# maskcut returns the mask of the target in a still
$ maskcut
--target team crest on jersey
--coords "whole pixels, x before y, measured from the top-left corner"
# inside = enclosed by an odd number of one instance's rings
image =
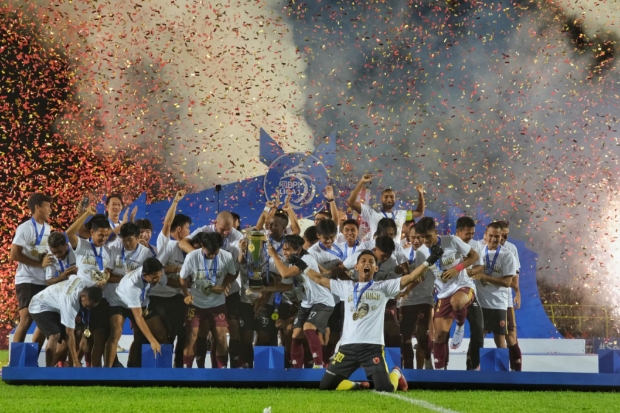
[[[265,195],[268,199],[275,194],[283,201],[288,194],[290,198],[290,204],[295,211],[304,218],[311,216],[322,206],[323,191],[329,184],[329,175],[323,163],[316,157],[299,152],[295,152],[281,156],[272,162],[264,179],[264,189]]]

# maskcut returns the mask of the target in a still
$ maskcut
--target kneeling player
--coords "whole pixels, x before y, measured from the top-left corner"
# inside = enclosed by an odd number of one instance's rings
[[[346,379],[360,366],[364,368],[368,377],[373,380],[375,390],[391,392],[397,390],[408,390],[408,385],[399,368],[395,366],[390,374],[384,356],[384,343],[383,330],[385,306],[388,300],[397,296],[402,290],[422,276],[429,266],[433,265],[441,256],[443,252],[440,246],[434,245],[427,260],[412,272],[397,279],[374,282],[373,277],[378,269],[376,261],[372,251],[366,250],[361,253],[354,268],[357,273],[359,282],[326,279],[316,272],[311,270],[306,271],[313,281],[329,289],[345,302],[345,319],[340,347],[322,379],[319,389],[326,390],[347,390],[356,388],[360,385]]]
[[[89,327],[90,310],[96,307],[102,299],[102,290],[98,287],[86,287],[80,278],[74,278],[70,281],[55,284],[42,291],[34,296],[29,306],[29,311],[37,326],[47,338],[46,357],[46,367],[53,367],[60,361],[64,361],[68,350],[74,367],[81,367],[77,351],[74,332],[76,325],[75,320],[80,312],[87,331]]]

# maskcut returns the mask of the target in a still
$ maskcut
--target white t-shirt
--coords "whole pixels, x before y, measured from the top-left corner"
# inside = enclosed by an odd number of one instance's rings
[[[48,253],[48,238],[51,230],[50,225],[46,223],[42,226],[31,219],[19,225],[16,230],[12,244],[23,247],[22,252],[28,257],[34,260],[41,262]],[[28,283],[40,285],[46,285],[46,272],[44,268],[32,267],[19,262],[18,263],[15,280],[15,285]],[[40,241],[37,245],[37,236],[44,232]]]
[[[166,267],[176,267],[181,268],[184,262],[186,254],[178,247],[178,241],[165,236],[160,232],[157,239],[158,255],[158,260]],[[153,296],[169,298],[182,293],[181,289],[158,284],[151,289],[150,295]],[[180,275],[180,271],[178,272],[174,272],[166,273],[167,278],[178,280]]]
[[[459,288],[468,287],[475,290],[475,283],[467,274],[465,268],[456,276],[444,283],[440,278],[443,272],[454,267],[463,261],[470,251],[472,247],[456,236],[446,235],[441,237],[441,246],[444,251],[443,255],[440,261],[429,267],[433,272],[435,276],[435,286],[437,290],[437,296],[439,299],[448,297],[455,293]]]
[[[377,229],[378,222],[384,218],[389,218],[395,221],[397,229],[397,233],[394,239],[397,244],[401,238],[402,227],[407,219],[407,210],[393,210],[389,213],[381,212],[376,211],[366,204],[361,204],[361,214],[363,219],[369,224],[370,230],[370,237],[373,237]]]
[[[423,275],[424,279],[415,287],[411,291],[407,296],[402,299],[401,303],[401,307],[404,306],[424,304],[428,304],[432,305],[434,302],[434,287],[435,277],[432,270],[427,269]],[[416,268],[424,264],[430,253],[429,249],[424,244],[414,252],[414,261],[409,266],[409,271],[411,272]]]
[[[117,285],[113,299],[107,298],[111,306],[118,306],[130,309],[148,307],[149,297],[152,287],[150,283],[143,279],[142,266],[126,274]],[[167,281],[166,275],[163,273],[157,285],[165,285]]]
[[[228,246],[234,243],[239,241],[244,238],[243,234],[239,231],[233,228],[232,228],[230,233],[223,240],[224,243],[221,249],[228,250]],[[215,224],[207,225],[196,229],[190,234],[190,238],[194,238],[194,236],[202,232],[208,233],[212,233],[216,232]]]
[[[350,256],[355,254],[356,252],[360,252],[368,249],[372,250],[374,246],[374,242],[363,241],[357,240],[353,247],[349,247],[347,241],[341,242],[337,242],[336,245],[343,252],[344,256],[343,262]]]
[[[318,265],[326,269],[326,270],[330,270],[338,266],[344,259],[344,253],[337,245],[333,244],[331,248],[327,249],[327,248],[323,246],[321,242],[317,242],[306,251],[316,260]]]
[[[111,270],[111,275],[123,277],[128,273],[142,267],[144,261],[148,258],[152,257],[150,250],[139,243],[134,251],[126,251],[123,246],[114,244],[114,245],[110,247],[110,259],[107,268]],[[116,290],[119,283],[111,283],[108,281],[104,288],[104,296],[108,302],[117,301],[115,300]]]
[[[72,248],[68,244],[68,252],[63,260],[56,258],[53,264],[50,265],[45,268],[46,281],[57,277],[70,267],[76,265],[76,258]]]
[[[488,251],[488,258],[489,262],[492,267],[492,273],[488,274],[487,253],[487,245],[482,250],[481,257],[484,263],[485,273],[490,276],[500,278],[515,275],[517,269],[515,260],[511,252],[502,247],[497,251]],[[510,292],[510,288],[496,286],[492,284],[483,285],[477,280],[477,295],[479,303],[482,308],[507,310],[507,293]],[[495,260],[495,266],[492,265]]]
[[[317,284],[307,275],[307,272],[310,268],[320,274],[320,272],[317,261],[311,254],[304,254],[301,258],[309,267],[299,275],[295,277],[283,278],[282,282],[286,284],[294,284],[294,290],[299,289],[298,296],[301,300],[301,306],[305,308],[310,308],[316,304],[323,304],[329,307],[334,307],[335,305],[334,297],[329,289]]]
[[[75,319],[81,308],[80,295],[83,289],[87,287],[80,278],[73,278],[72,279],[58,283],[48,287],[34,296],[31,301],[29,307],[29,311],[32,315],[44,312],[52,312],[59,313],[61,317],[61,323],[66,327],[75,329]]]
[[[200,308],[213,308],[225,304],[225,295],[212,293],[211,288],[216,285],[221,285],[225,277],[229,274],[235,275],[235,267],[232,254],[222,248],[215,259],[206,259],[200,248],[187,254],[179,276],[183,279],[192,279],[192,284],[190,288],[191,295],[193,296],[193,305]],[[215,266],[217,266],[217,271],[215,271],[215,283],[213,277]]]
[[[96,284],[100,275],[108,266],[110,262],[110,252],[108,246],[96,247],[87,240],[78,237],[78,244],[74,251],[76,259],[76,264],[78,268],[77,277],[82,279],[87,286],[91,286]],[[95,248],[97,255],[101,257],[101,265],[100,267],[93,251],[93,247]]]
[[[353,319],[355,311],[353,298],[355,285],[358,284],[358,297],[368,283],[357,283],[353,281],[331,280],[331,290],[333,294],[339,296],[345,303],[345,309],[343,330],[341,338],[341,345],[354,344],[373,344],[384,345],[384,319],[385,307],[388,300],[394,298],[400,291],[400,279],[384,281],[375,281],[369,288],[365,290],[358,304],[356,320]]]

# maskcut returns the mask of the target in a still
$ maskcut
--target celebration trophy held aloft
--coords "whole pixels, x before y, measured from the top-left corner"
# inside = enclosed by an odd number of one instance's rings
[[[249,281],[249,288],[245,293],[249,295],[263,288],[263,273],[268,273],[269,269],[269,257],[267,253],[266,246],[267,239],[264,233],[260,231],[256,231],[248,230],[246,236],[248,244],[247,249],[248,253],[246,258],[247,260],[248,275]]]

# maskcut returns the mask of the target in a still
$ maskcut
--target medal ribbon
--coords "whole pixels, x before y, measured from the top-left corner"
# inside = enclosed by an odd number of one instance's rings
[[[149,243],[148,247],[153,256],[153,257],[157,257],[157,254],[151,245]]]
[[[33,224],[35,232],[36,238],[35,246],[37,246],[41,243],[45,230],[45,222],[43,225],[39,234],[36,222],[34,218],[31,218],[31,223]]]
[[[395,213],[393,212],[391,212],[392,216],[390,217],[388,217],[387,213],[386,212],[382,210],[383,211],[381,211],[383,215],[385,218],[390,218],[395,221],[396,221]]]
[[[357,294],[359,283],[356,283],[354,287],[353,296],[353,302],[355,311],[357,311],[357,308],[362,297],[365,291],[373,285],[374,281],[372,280],[370,281],[369,281],[365,287],[363,287],[359,295]]]
[[[82,319],[82,323],[85,324],[87,330],[88,329],[89,329],[90,314],[90,310],[86,309],[82,307],[80,310]]]
[[[121,249],[121,253],[123,266],[126,272],[127,271],[128,271],[126,262],[129,261],[133,261],[132,259],[135,255],[137,252],[139,248],[139,245],[138,245],[130,257],[126,257],[125,252],[125,250],[124,245]]]
[[[337,245],[333,244],[332,245],[332,249],[329,249],[326,247],[319,241],[319,247],[323,250],[343,260],[345,257],[342,251]],[[346,250],[346,245],[345,248]]]
[[[413,246],[412,244],[411,249],[409,257],[409,264],[412,264],[414,260],[414,251],[415,253]]]
[[[280,292],[278,292],[274,294],[274,312],[278,312],[277,311],[282,300],[282,293]]]
[[[283,243],[280,243],[279,247],[276,250],[277,254],[278,253],[282,250]],[[273,247],[274,239],[272,237],[269,237],[269,242]]]
[[[349,243],[345,242],[344,247],[344,257],[343,262],[348,256],[348,244]],[[360,242],[359,240],[356,240],[353,247],[352,246],[352,251],[351,255],[355,254],[357,246],[359,246]]]
[[[99,248],[99,256],[97,253],[96,248],[91,238],[89,241],[99,269],[101,271],[105,270],[104,269],[102,252],[103,250],[103,246]]]
[[[217,276],[218,264],[218,257],[217,254],[213,260],[213,264],[211,269],[210,270],[208,269],[207,260],[206,256],[203,253],[204,264],[206,275],[211,281],[213,286],[214,284],[215,286]],[[212,275],[209,278],[209,276],[210,271]]]
[[[144,303],[148,290],[150,290],[150,283],[148,283],[144,277],[143,273],[141,276],[141,277],[143,284],[143,286],[141,290],[140,298],[141,304]]]
[[[489,253],[488,246],[485,247],[485,251],[486,257],[485,256],[486,262],[487,275],[491,275],[493,273],[495,265],[501,249],[501,245],[500,244],[495,252],[492,263],[491,262],[489,258]]]
[[[64,262],[61,258],[61,260],[58,260],[58,262],[61,268],[61,272],[63,272],[68,268],[76,264],[70,264],[68,258],[69,258],[69,254],[67,254],[67,267],[64,266]],[[57,270],[56,275],[57,278],[60,274]]]

